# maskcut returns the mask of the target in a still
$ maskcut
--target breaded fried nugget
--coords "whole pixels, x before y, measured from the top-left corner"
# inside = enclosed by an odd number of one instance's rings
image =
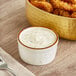
[[[76,4],[70,3],[68,3],[62,0],[50,0],[50,2],[53,6],[55,8],[64,10],[71,11],[76,11]]]
[[[54,14],[66,17],[70,17],[70,13],[67,11],[59,9],[55,9],[53,12]]]
[[[76,4],[76,0],[69,0],[72,2],[70,3]]]
[[[47,1],[45,0],[30,0],[30,2],[39,1]]]
[[[33,5],[43,10],[48,12],[52,12],[53,11],[53,7],[52,6],[49,2],[39,1],[35,1],[30,3],[34,4]]]
[[[76,12],[73,12],[71,16],[72,18],[76,18]]]
[[[71,3],[76,4],[76,0],[61,0],[68,3]]]

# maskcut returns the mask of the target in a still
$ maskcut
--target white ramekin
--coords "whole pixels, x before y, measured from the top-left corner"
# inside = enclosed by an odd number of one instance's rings
[[[47,64],[53,61],[56,55],[58,42],[59,39],[58,36],[53,30],[49,29],[52,31],[53,31],[53,32],[56,36],[54,37],[56,37],[56,41],[51,45],[47,47],[43,48],[33,48],[26,45],[21,42],[19,38],[21,33],[25,30],[28,29],[28,28],[24,28],[26,29],[21,30],[18,36],[18,41],[17,39],[18,43],[18,47],[20,56],[23,61],[30,64],[35,65],[42,65]],[[29,28],[33,28],[34,27],[29,27]],[[48,29],[47,27],[46,29]],[[44,27],[43,26],[43,28],[44,28]]]

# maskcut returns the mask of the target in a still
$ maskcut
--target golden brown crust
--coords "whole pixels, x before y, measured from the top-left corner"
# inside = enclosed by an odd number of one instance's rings
[[[70,3],[76,4],[76,0],[69,0],[72,2]]]
[[[55,9],[53,12],[53,14],[54,14],[66,17],[70,17],[70,13],[67,11],[59,9]]]
[[[60,0],[68,3],[71,3],[76,4],[76,0]]]
[[[30,0],[30,2],[39,1],[47,1],[45,0]]]
[[[35,1],[30,3],[34,4],[33,5],[43,10],[48,12],[52,12],[53,10],[53,8],[51,4],[47,2],[41,1]]]
[[[76,11],[76,4],[70,3],[65,2],[60,0],[50,0],[50,1],[54,8],[63,9],[63,10],[72,11]]]
[[[76,12],[73,12],[71,16],[72,18],[76,18]]]

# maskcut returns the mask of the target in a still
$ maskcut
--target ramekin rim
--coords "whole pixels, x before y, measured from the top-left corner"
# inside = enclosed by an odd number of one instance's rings
[[[17,39],[21,45],[23,45],[25,47],[36,50],[40,50],[49,48],[53,46],[58,42],[59,38],[58,34],[53,30],[42,26],[31,26],[31,27],[27,27],[22,29],[19,33],[17,37]],[[42,48],[36,48],[30,47],[21,42],[21,40],[19,38],[21,33],[25,30],[29,28],[33,28],[32,27],[40,27],[48,29],[52,31],[52,33],[53,31],[56,36],[56,39],[54,43],[46,47]]]

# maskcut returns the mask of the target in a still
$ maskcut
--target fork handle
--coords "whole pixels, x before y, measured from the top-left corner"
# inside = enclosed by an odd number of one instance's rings
[[[16,75],[12,70],[12,68],[11,70],[8,66],[7,69],[12,75],[13,73],[13,76],[17,76]]]

